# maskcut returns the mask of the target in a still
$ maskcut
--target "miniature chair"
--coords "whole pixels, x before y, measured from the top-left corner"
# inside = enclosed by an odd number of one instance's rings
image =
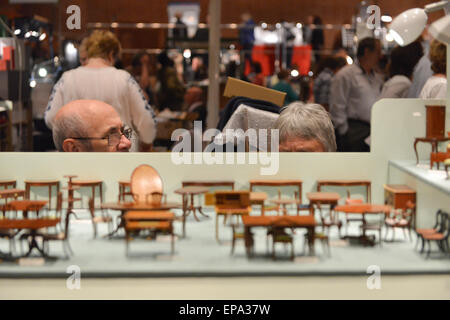
[[[219,216],[224,216],[224,219],[229,216],[231,217],[235,216],[237,219],[237,224],[239,224],[240,217],[244,215],[249,215],[251,211],[250,196],[250,191],[217,191],[215,194],[215,198],[216,224],[215,228],[216,238],[217,242],[219,242]]]
[[[399,228],[403,229],[404,235],[406,238],[406,229],[408,229],[409,238],[412,242],[411,232],[412,224],[414,223],[415,213],[415,204],[409,200],[406,205],[406,210],[402,210],[398,213],[394,213],[393,217],[387,217],[385,220],[385,226],[387,227],[385,237],[385,241],[387,241],[388,232],[390,227],[392,230],[392,242],[395,238],[395,228]]]
[[[423,228],[414,230],[416,231],[417,239],[416,246],[416,249],[420,239],[421,241],[422,239],[422,247],[420,252],[422,253],[424,251],[424,247],[425,243],[423,236],[427,234],[433,234],[441,232],[443,232],[444,228],[444,226],[443,222],[448,218],[448,214],[441,210],[436,211],[436,221],[434,226],[430,229],[423,229]]]
[[[428,250],[426,258],[428,259],[431,253],[431,241],[436,241],[439,247],[439,249],[445,253],[448,253],[450,249],[449,246],[448,240],[450,233],[450,219],[448,215],[448,214],[442,216],[442,227],[443,227],[441,232],[431,233],[427,233],[422,235],[423,241],[428,244]]]
[[[139,165],[133,172],[131,176],[130,183],[131,193],[136,203],[151,204],[160,204],[164,196],[165,201],[167,199],[163,193],[163,185],[161,177],[155,169],[148,165]],[[140,231],[149,230],[155,234],[160,233],[170,234],[172,239],[171,252],[174,253],[174,237],[172,220],[168,218],[161,221],[148,221],[157,213],[172,215],[174,214],[166,211],[128,211],[125,217],[126,249],[126,254],[128,255],[129,242],[132,238],[130,234],[134,233],[138,234]]]
[[[42,235],[44,252],[48,255],[49,247],[49,241],[61,241],[66,260],[67,259],[74,254],[69,242],[70,219],[72,213],[76,218],[76,214],[71,210],[67,210],[65,215],[64,222],[64,231],[56,233],[43,233]]]
[[[275,247],[276,243],[280,243],[289,244],[291,245],[291,255],[290,259],[293,260],[295,256],[294,251],[293,236],[290,234],[286,232],[285,227],[286,222],[286,218],[282,217],[274,222],[271,228],[272,242],[272,259],[276,261]]]
[[[139,165],[133,172],[131,176],[130,186],[131,188],[131,193],[135,202],[140,203],[156,203],[154,204],[160,203],[163,196],[163,185],[162,180],[160,176],[156,170],[152,167],[148,165]]]
[[[349,222],[355,221],[356,222],[361,222],[362,224],[362,218],[360,217],[349,217],[349,213],[345,213],[345,225],[346,223],[345,230],[345,234],[348,235],[348,230]],[[351,195],[349,190],[347,190],[347,197],[345,201],[346,206],[347,205],[354,204],[360,204],[364,203],[363,199],[361,199],[351,198]]]
[[[99,216],[95,216],[95,213],[94,198],[90,198],[89,201],[89,209],[91,217],[92,225],[93,225],[94,237],[95,239],[97,236],[97,224],[100,223],[107,223],[108,229],[108,233],[111,234],[112,230],[112,225],[113,221],[112,217],[103,210],[101,210],[101,215]]]
[[[325,252],[325,249],[329,258],[330,256],[331,258],[330,242],[329,238],[325,233],[321,232],[317,232],[315,233],[314,234],[314,240],[312,241],[320,240],[320,241],[322,244],[323,251]],[[303,242],[303,251],[306,252],[306,244],[307,246],[309,240],[308,237],[308,233],[305,233],[305,238]]]
[[[242,226],[241,226],[238,224],[233,224],[231,225],[232,229],[232,240],[231,255],[235,254],[234,253],[235,245],[236,241],[241,239],[245,241],[246,240],[245,236],[245,232],[242,230]],[[250,235],[252,235],[251,239],[253,239],[253,234]],[[252,244],[251,247],[253,247]]]

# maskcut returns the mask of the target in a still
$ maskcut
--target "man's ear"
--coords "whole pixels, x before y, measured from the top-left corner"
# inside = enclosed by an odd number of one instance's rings
[[[65,139],[62,146],[64,152],[80,152],[82,151],[78,143],[75,139],[67,138],[69,139]]]

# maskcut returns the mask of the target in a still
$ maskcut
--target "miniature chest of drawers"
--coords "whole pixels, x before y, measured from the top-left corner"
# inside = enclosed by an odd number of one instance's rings
[[[388,184],[384,186],[385,204],[390,205],[395,209],[406,209],[406,204],[409,200],[414,203],[416,202],[416,191],[406,185],[392,185]]]

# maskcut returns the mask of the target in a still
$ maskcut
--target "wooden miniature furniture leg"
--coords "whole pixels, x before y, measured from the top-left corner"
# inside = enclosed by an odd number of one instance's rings
[[[419,159],[417,149],[417,145],[419,141],[418,139],[415,139],[414,145],[414,149],[416,157],[416,165],[420,164],[419,163]]]

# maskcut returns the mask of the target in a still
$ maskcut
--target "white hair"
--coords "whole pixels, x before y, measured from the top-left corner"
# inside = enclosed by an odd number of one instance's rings
[[[52,129],[53,139],[55,146],[58,151],[63,151],[63,144],[65,139],[69,138],[86,137],[88,133],[85,126],[85,123],[78,113],[73,113],[69,116],[60,116],[55,118]],[[91,146],[90,141],[78,140],[89,150]]]
[[[337,148],[334,128],[328,113],[320,104],[306,104],[299,102],[293,102],[286,107],[281,113],[275,123],[275,129],[279,129],[279,139],[281,143],[292,137],[297,137],[308,140],[315,139],[319,141],[323,146],[326,152],[335,152]]]

